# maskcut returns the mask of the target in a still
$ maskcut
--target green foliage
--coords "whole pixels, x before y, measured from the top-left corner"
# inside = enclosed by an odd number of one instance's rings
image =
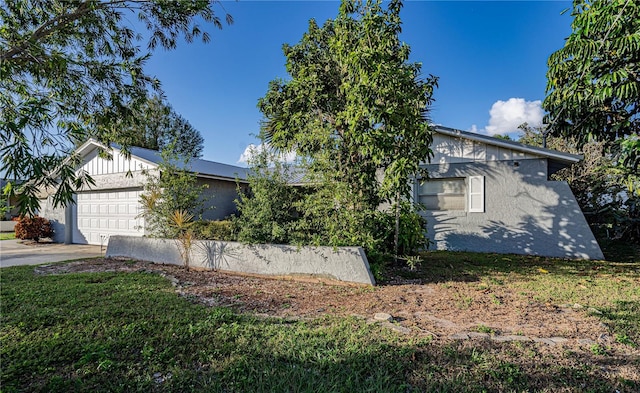
[[[4,220],[9,212],[14,208],[13,206],[9,205],[9,198],[1,189],[0,192],[0,220]]]
[[[37,216],[32,217],[28,216],[21,216],[15,224],[15,236],[20,239],[24,240],[26,239],[38,241],[42,238],[51,238],[54,232],[48,219]]]
[[[629,166],[620,164],[620,160],[627,156],[623,154],[615,154],[607,153],[606,143],[594,141],[585,144],[579,149],[578,144],[574,138],[569,138],[549,136],[547,140],[547,147],[560,151],[583,155],[583,160],[552,175],[552,179],[567,181],[571,188],[595,235],[600,239],[609,239],[630,241],[640,244],[640,177],[629,172]],[[520,126],[522,132],[519,142],[537,146],[542,146],[542,130],[529,127],[526,123]],[[637,138],[631,137],[623,141],[633,143]]]
[[[640,146],[635,142],[627,142],[629,137],[640,133],[640,3],[634,0],[620,1],[588,0],[574,0],[572,31],[563,48],[552,54],[548,61],[549,69],[547,75],[547,96],[542,106],[549,112],[548,118],[554,135],[574,138],[580,148],[593,139],[605,142],[608,149],[620,143],[627,147],[626,159],[620,161],[630,176],[634,174],[637,188],[638,161],[640,154]]]
[[[384,203],[390,203],[392,211],[399,211],[401,202],[410,199],[410,178],[424,172],[419,164],[431,158],[432,132],[427,121],[427,113],[437,81],[436,77],[421,78],[421,64],[409,62],[410,47],[400,40],[401,20],[399,15],[402,5],[400,1],[391,1],[385,10],[380,1],[342,1],[337,19],[326,21],[322,28],[311,19],[308,31],[297,44],[283,46],[289,80],[273,80],[266,95],[259,101],[259,107],[265,117],[261,135],[266,144],[281,152],[295,152],[305,173],[305,182],[310,185],[293,205],[272,205],[280,199],[273,197],[269,211],[278,211],[286,216],[274,226],[261,231],[279,241],[285,241],[289,232],[296,241],[337,246],[358,245],[370,250],[380,247],[384,240],[375,236],[378,231],[377,209]],[[300,217],[292,228],[291,219],[295,217]]]
[[[273,243],[278,244],[289,243],[294,240],[292,234],[293,226],[298,214],[294,206],[298,197],[299,190],[289,185],[289,180],[292,174],[289,166],[279,161],[272,153],[266,150],[254,152],[250,161],[252,172],[248,177],[250,188],[249,193],[244,193],[238,188],[239,197],[236,202],[240,215],[236,220],[238,231],[238,241],[250,243]]]
[[[180,223],[185,220],[176,221],[176,214],[188,215],[199,219],[204,210],[205,199],[201,193],[209,186],[206,184],[198,185],[197,174],[190,171],[190,157],[180,157],[173,148],[173,144],[169,144],[160,152],[162,159],[157,170],[148,170],[142,171],[146,178],[143,193],[140,198],[142,209],[141,215],[145,221],[145,228],[152,236],[170,238],[178,238],[185,233]]]
[[[419,251],[427,249],[429,245],[429,241],[426,235],[426,219],[419,214],[416,210],[417,208],[410,203],[405,201],[400,204],[399,230],[398,255],[413,255]],[[388,212],[378,212],[379,228],[380,232],[377,237],[384,239],[384,244],[383,251],[391,253],[394,249],[394,225],[395,215]]]
[[[56,207],[70,203],[74,190],[92,184],[85,174],[75,174],[75,159],[67,160],[73,146],[86,140],[90,134],[108,146],[113,142],[120,143],[126,150],[130,137],[123,126],[135,119],[135,110],[146,102],[149,90],[159,91],[159,81],[145,74],[144,67],[150,51],[158,47],[174,49],[181,38],[189,42],[198,37],[207,43],[211,36],[200,27],[202,23],[220,28],[223,24],[214,9],[220,2],[198,0],[166,1],[24,0],[8,0],[0,3],[0,89],[0,157],[5,178],[30,181],[19,187],[10,187],[11,195],[19,194],[18,203],[22,214],[34,214],[40,208],[36,193],[39,187],[54,187],[56,191],[53,200]],[[147,45],[142,44],[143,36],[132,30],[130,21],[138,19],[149,33]]]
[[[124,121],[122,127],[122,137],[127,139],[126,144],[160,151],[172,143],[177,154],[183,157],[199,158],[202,154],[204,140],[199,131],[173,109],[170,104],[164,102],[161,97],[157,95],[147,99],[139,108],[132,108],[133,117],[132,121]]]
[[[356,209],[342,208],[350,203],[338,198],[346,192],[337,187],[346,187],[344,183],[325,184],[321,183],[296,186],[289,184],[295,177],[293,168],[276,160],[274,154],[262,152],[252,160],[252,173],[249,177],[250,194],[241,194],[237,202],[240,215],[235,221],[238,232],[238,240],[248,243],[271,243],[305,245],[351,246],[356,245],[363,246],[374,269],[382,273],[384,260],[394,253],[394,229],[395,213],[390,211]],[[415,206],[408,202],[401,202],[400,206],[399,229],[399,254],[410,255],[427,248],[428,240],[425,235],[426,221],[416,210]]]
[[[193,230],[194,234],[197,239],[206,240],[235,241],[237,240],[237,223],[233,220],[212,221],[204,220],[200,220],[198,221],[194,221],[191,228]]]

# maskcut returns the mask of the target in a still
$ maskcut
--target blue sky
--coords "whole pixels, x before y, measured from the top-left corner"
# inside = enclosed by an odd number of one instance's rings
[[[431,112],[432,122],[446,126],[488,134],[514,132],[519,123],[540,123],[542,113],[539,101],[544,99],[546,82],[547,59],[551,53],[564,45],[564,40],[570,33],[571,16],[560,13],[572,5],[567,1],[406,1],[401,16],[404,24],[401,39],[412,47],[411,60],[422,63],[424,75],[433,74],[440,78]],[[160,80],[167,99],[175,109],[200,131],[205,140],[203,158],[236,165],[248,145],[257,143],[261,114],[255,104],[266,92],[269,81],[279,77],[286,78],[285,61],[281,48],[283,43],[296,44],[307,29],[309,19],[314,18],[319,24],[337,15],[339,1],[242,1],[237,2],[225,1],[221,4],[234,18],[234,24],[212,32],[212,41],[208,43],[181,44],[176,50],[155,52],[148,63],[147,72]]]

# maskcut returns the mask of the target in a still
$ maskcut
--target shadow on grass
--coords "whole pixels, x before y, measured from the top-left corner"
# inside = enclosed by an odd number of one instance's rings
[[[508,254],[475,253],[465,252],[440,251],[429,251],[421,254],[422,262],[419,268],[412,270],[402,265],[391,266],[387,267],[384,280],[380,280],[380,285],[388,285],[403,284],[407,279],[418,284],[423,284],[449,282],[479,282],[483,277],[496,274],[516,274],[524,276],[528,274],[538,274],[541,270],[549,274],[568,276],[582,276],[594,274],[610,274],[629,273],[636,274],[640,272],[640,262],[628,263],[550,258],[537,256],[528,256]]]
[[[636,263],[640,262],[640,245],[627,241],[613,240],[604,238],[598,240],[607,261],[623,263]]]
[[[588,385],[591,392],[636,391],[640,385],[637,375],[616,374],[617,369],[640,366],[637,358],[596,356],[590,353],[569,354],[559,351],[557,355],[542,354],[535,345],[523,344],[519,346],[481,341],[441,343],[418,342],[382,331],[378,328],[353,319],[329,319],[312,323],[259,320],[230,314],[192,321],[200,330],[193,336],[183,333],[158,343],[152,333],[137,345],[121,337],[114,344],[108,337],[94,338],[85,342],[82,350],[72,351],[72,355],[51,356],[42,364],[37,354],[51,353],[51,337],[47,334],[30,346],[31,351],[16,358],[16,354],[2,357],[4,362],[21,366],[2,370],[3,391],[36,391],[59,392],[75,391],[252,392],[410,392],[427,391],[450,392],[521,391],[562,391]]]
[[[356,318],[329,318],[295,321],[239,315],[225,308],[210,308],[191,303],[176,295],[168,280],[149,273],[102,273],[35,276],[32,267],[2,269],[0,298],[3,308],[0,321],[0,376],[3,392],[26,391],[65,392],[69,391],[258,392],[287,391],[305,392],[516,391],[543,389],[550,391],[572,389],[587,385],[592,392],[629,391],[640,387],[638,376],[617,375],[614,371],[626,365],[638,365],[638,358],[618,356],[608,358],[588,352],[573,356],[560,351],[550,354],[537,344],[482,341],[433,342],[419,337],[403,336]]]

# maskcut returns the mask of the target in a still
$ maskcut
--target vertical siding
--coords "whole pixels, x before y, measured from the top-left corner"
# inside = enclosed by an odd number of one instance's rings
[[[89,175],[102,175],[120,173],[125,173],[131,171],[138,171],[144,169],[149,169],[150,166],[142,161],[132,157],[128,159],[117,151],[113,151],[111,159],[106,159],[99,156],[97,148],[86,156],[85,161],[80,170],[86,171]]]

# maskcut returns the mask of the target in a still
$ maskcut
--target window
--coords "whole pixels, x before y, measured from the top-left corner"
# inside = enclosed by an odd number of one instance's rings
[[[465,193],[466,187],[464,178],[449,178],[447,179],[429,179],[419,186],[419,202],[423,204],[427,210],[456,210],[465,211]]]
[[[456,178],[430,179],[418,187],[418,200],[425,206],[426,210],[435,211],[455,211],[484,212],[484,176],[471,176],[467,178]]]

